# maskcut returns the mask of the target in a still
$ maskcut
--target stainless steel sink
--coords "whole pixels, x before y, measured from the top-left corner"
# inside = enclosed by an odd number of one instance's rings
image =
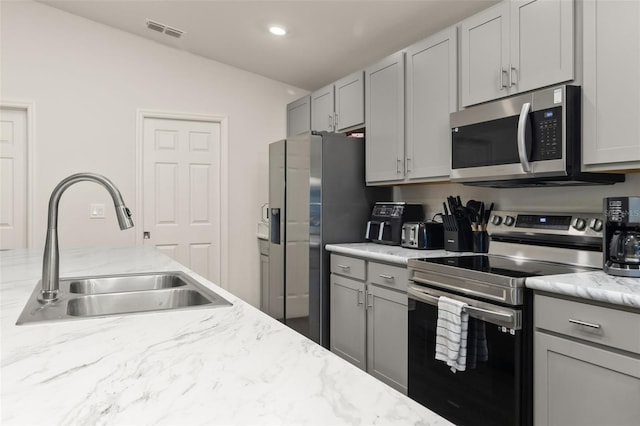
[[[147,312],[229,306],[233,305],[216,293],[182,272],[164,272],[158,273],[100,276],[61,279],[58,300],[46,303],[37,300],[41,289],[39,282],[17,321],[17,325],[35,322],[56,321]]]
[[[164,273],[160,274],[129,276],[88,277],[69,281],[69,293],[90,294],[94,294],[135,291],[144,290],[151,290],[180,287],[187,284],[180,276],[174,273]]]

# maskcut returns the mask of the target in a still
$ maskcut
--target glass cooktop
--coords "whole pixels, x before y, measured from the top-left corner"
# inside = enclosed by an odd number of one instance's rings
[[[481,254],[473,255],[414,259],[416,261],[435,264],[479,272],[515,278],[523,278],[535,276],[540,276],[592,271],[592,268],[575,266],[563,264],[537,261],[506,257],[502,256]]]

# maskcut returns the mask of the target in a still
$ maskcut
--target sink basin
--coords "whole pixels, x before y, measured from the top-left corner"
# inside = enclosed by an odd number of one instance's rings
[[[61,279],[59,297],[54,302],[42,303],[37,299],[42,286],[39,281],[18,320],[17,325],[36,322],[55,321],[159,311],[164,311],[213,307],[231,306],[232,304],[212,290],[204,286],[183,272],[152,273],[87,277]]]
[[[144,290],[151,290],[180,287],[187,284],[180,276],[174,273],[158,274],[127,276],[91,277],[73,280],[69,282],[69,293],[94,294],[135,291]]]
[[[149,292],[145,291],[94,295],[72,299],[67,303],[67,314],[71,316],[86,317],[91,316],[101,316],[126,313],[173,309],[207,304],[212,302],[197,291],[186,289],[166,289]]]

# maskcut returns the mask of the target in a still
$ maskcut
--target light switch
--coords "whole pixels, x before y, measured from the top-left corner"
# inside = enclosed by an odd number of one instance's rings
[[[105,217],[105,205],[103,204],[90,204],[90,213],[89,217],[93,219],[104,219]]]

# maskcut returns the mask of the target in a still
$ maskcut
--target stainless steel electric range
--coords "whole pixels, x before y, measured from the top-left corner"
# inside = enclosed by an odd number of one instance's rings
[[[603,217],[599,214],[532,213],[497,211],[492,214],[488,228],[490,240],[488,253],[409,260],[408,265],[412,282],[408,289],[409,301],[409,352],[408,393],[410,397],[458,425],[532,425],[532,293],[523,286],[527,277],[590,271],[602,267],[602,239]],[[438,298],[444,296],[465,302],[469,318],[467,342],[467,363],[465,371],[452,372],[444,362],[435,360],[435,342]]]

